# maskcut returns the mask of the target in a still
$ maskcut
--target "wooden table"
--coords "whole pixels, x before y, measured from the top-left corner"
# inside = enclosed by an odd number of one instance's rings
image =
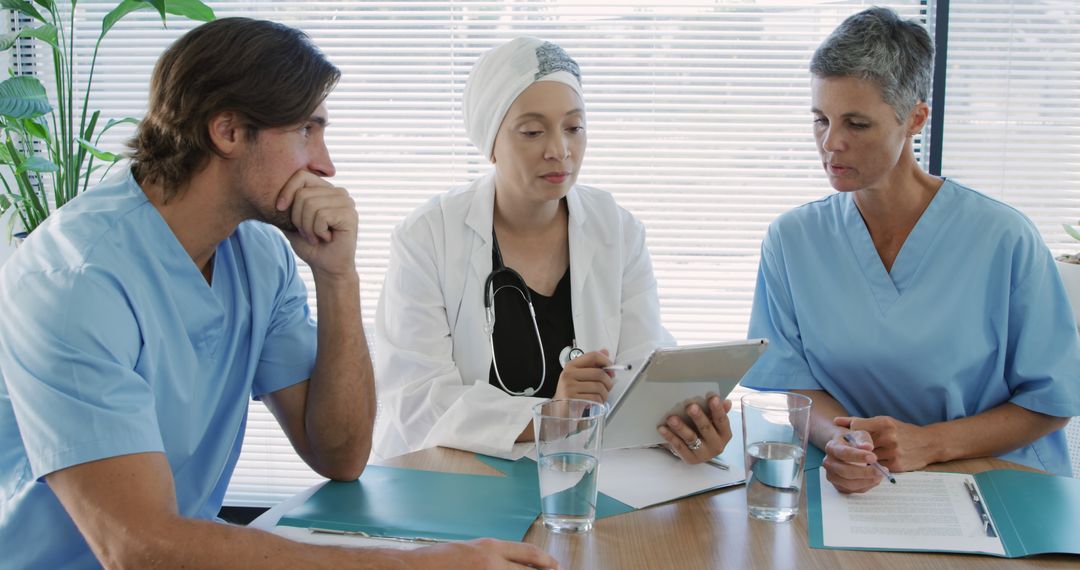
[[[535,521],[524,539],[556,556],[564,569],[615,569],[682,570],[736,568],[824,569],[851,568],[874,570],[906,569],[1057,568],[1080,568],[1080,558],[1062,555],[1009,559],[978,555],[823,550],[809,548],[804,492],[800,516],[788,523],[771,523],[750,519],[746,512],[744,486],[737,486],[597,521],[592,532],[582,535],[562,535],[547,531],[539,521]],[[475,459],[474,454],[437,447],[385,461],[386,465],[419,469],[478,474],[499,475],[497,471]],[[1032,470],[997,458],[953,462],[931,466],[931,470],[974,473],[1001,468]]]

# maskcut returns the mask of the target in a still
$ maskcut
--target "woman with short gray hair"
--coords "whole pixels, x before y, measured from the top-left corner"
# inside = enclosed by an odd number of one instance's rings
[[[926,127],[934,51],[931,38],[922,26],[884,8],[872,8],[849,17],[819,46],[810,63],[813,129],[823,169],[836,193],[783,214],[770,227],[764,239],[748,336],[769,338],[770,348],[742,382],[753,388],[794,390],[813,398],[810,441],[826,451],[825,466],[829,480],[842,492],[865,492],[882,481],[882,474],[869,465],[876,461],[893,472],[918,470],[932,463],[991,455],[1057,474],[1070,474],[1062,427],[1080,411],[1080,345],[1070,307],[1050,253],[1033,224],[1015,209],[959,184],[924,172],[916,160],[912,139]]]

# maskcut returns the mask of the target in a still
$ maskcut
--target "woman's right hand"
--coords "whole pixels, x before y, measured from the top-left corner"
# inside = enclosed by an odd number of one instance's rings
[[[606,402],[609,392],[613,385],[612,377],[614,373],[602,369],[612,364],[610,360],[606,348],[599,351],[590,352],[569,361],[560,374],[554,398],[559,399],[567,399],[572,398],[588,400],[602,404]]]
[[[860,493],[868,491],[883,481],[883,475],[871,465],[877,458],[873,451],[874,443],[869,433],[861,430],[848,431],[842,429],[827,444],[825,449],[826,455],[823,464],[826,470],[827,478],[840,493]],[[855,439],[855,445],[850,444],[842,438],[847,432]]]

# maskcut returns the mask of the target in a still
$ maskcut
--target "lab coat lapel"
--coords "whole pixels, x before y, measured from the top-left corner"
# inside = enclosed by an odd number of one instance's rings
[[[607,345],[607,337],[603,322],[598,318],[603,312],[599,310],[599,305],[605,301],[599,298],[590,287],[590,281],[598,269],[596,264],[603,264],[604,260],[596,258],[608,244],[615,232],[605,232],[603,226],[604,221],[598,218],[596,212],[591,212],[582,199],[582,194],[574,187],[566,197],[569,215],[568,231],[571,275],[571,303],[577,344],[587,352]]]
[[[472,250],[470,254],[470,263],[476,279],[483,286],[485,280],[492,269],[492,238],[494,195],[494,177],[492,173],[476,181],[477,187],[466,217],[466,223],[475,233]]]

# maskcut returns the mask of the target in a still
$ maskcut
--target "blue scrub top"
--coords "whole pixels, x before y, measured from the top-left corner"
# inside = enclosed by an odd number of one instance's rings
[[[971,416],[1009,402],[1036,412],[1064,417],[1080,414],[1080,345],[1072,312],[1053,259],[1033,224],[1016,209],[946,179],[908,237],[889,272],[885,270],[851,193],[837,193],[787,212],[771,224],[763,243],[748,337],[767,337],[771,346],[742,381],[745,386],[760,389],[824,390],[834,397],[853,417],[887,415],[919,426]],[[1071,473],[1064,434],[1060,430],[1000,457],[1063,476]]]
[[[164,452],[171,469],[181,515],[212,520],[218,512],[241,447],[249,397],[270,393],[307,379],[314,366],[316,331],[291,249],[279,231],[258,222],[246,222],[216,248],[211,287],[130,174],[80,195],[49,218],[0,269],[0,377],[0,565],[22,568],[96,568],[101,566],[43,478],[52,472],[89,461],[139,452]]]

